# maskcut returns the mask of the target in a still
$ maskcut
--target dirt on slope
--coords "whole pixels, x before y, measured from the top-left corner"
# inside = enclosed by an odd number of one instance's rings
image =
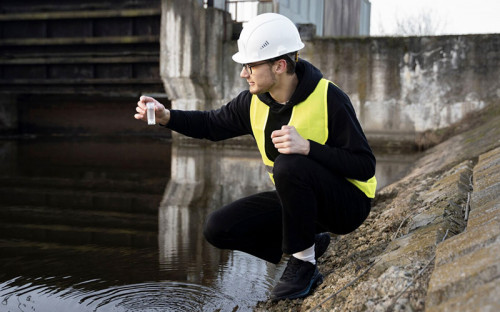
[[[433,266],[433,257],[436,244],[447,236],[457,234],[464,229],[465,224],[460,224],[462,219],[463,191],[451,196],[442,190],[448,179],[458,172],[467,174],[479,155],[500,145],[500,105],[495,105],[483,111],[470,116],[460,123],[442,131],[421,135],[419,145],[424,146],[436,145],[427,150],[403,179],[379,191],[373,203],[371,213],[363,225],[355,231],[347,235],[333,237],[329,248],[323,257],[318,260],[318,267],[324,278],[324,282],[306,299],[286,300],[275,303],[268,301],[258,303],[255,311],[424,311],[428,284]],[[435,217],[439,222],[429,217],[431,209],[445,205],[443,214]],[[430,238],[421,232],[415,229],[433,229]],[[443,220],[452,226],[445,234],[442,229]],[[455,206],[460,208],[451,213],[447,206]],[[463,184],[467,187],[466,180]]]

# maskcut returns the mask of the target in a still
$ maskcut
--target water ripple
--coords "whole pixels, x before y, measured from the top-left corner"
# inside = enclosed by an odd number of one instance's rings
[[[118,308],[121,311],[212,311],[218,310],[223,311],[232,311],[234,307],[232,298],[219,293],[211,288],[193,284],[173,282],[163,282],[159,283],[149,283],[135,284],[119,287],[115,287],[82,299],[80,303],[95,307],[94,311],[107,311]]]
[[[109,267],[74,266],[74,270],[66,270],[75,275],[68,274],[64,271],[60,272],[52,269],[43,276],[33,274],[38,270],[31,269],[33,261],[22,262],[25,275],[15,275],[15,270],[6,270],[12,278],[5,274],[1,275],[5,280],[0,279],[0,311],[17,312],[21,311],[56,312],[95,312],[206,311],[230,312],[235,311],[252,311],[256,303],[267,298],[269,292],[282,270],[282,265],[275,266],[240,252],[231,252],[220,265],[210,264],[185,266],[180,270],[178,261],[175,271],[156,271],[147,265],[135,267],[123,266],[124,261]],[[115,274],[103,274],[105,268],[111,268]],[[54,257],[47,257],[37,262],[44,263]]]
[[[1,300],[0,310],[7,309],[6,311],[42,311],[105,312],[110,311],[117,312],[190,311],[244,311],[244,307],[238,307],[237,299],[222,293],[215,289],[195,284],[166,281],[164,282],[156,282],[132,284],[111,287],[98,291],[86,292],[76,289],[68,289],[63,293],[54,293],[49,285],[41,288],[41,284],[31,288],[26,285],[15,290],[11,289],[9,293],[0,294]]]

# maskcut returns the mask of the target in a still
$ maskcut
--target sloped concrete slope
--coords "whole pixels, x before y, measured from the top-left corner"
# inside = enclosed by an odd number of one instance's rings
[[[473,170],[474,182],[474,188],[471,198],[469,219],[466,231],[440,244],[436,251],[436,266],[430,280],[427,298],[427,311],[500,311],[500,147],[479,156],[479,161]]]
[[[499,207],[500,179],[500,113],[493,112],[484,117],[471,129],[455,136],[426,151],[404,178],[380,191],[374,202],[372,212],[364,224],[357,230],[347,235],[335,237],[326,253],[319,261],[319,268],[326,279],[312,295],[302,300],[282,301],[278,303],[260,302],[255,311],[500,311],[500,211]]]

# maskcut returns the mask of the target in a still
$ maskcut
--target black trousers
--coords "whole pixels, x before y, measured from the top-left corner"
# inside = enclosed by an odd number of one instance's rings
[[[337,234],[347,234],[360,226],[369,214],[371,206],[371,200],[364,195],[358,188],[344,178],[334,174],[318,163],[302,155],[288,155],[282,154],[276,158],[273,172],[275,181],[276,191],[264,192],[240,199],[209,214],[204,227],[204,237],[213,245],[222,249],[239,250],[273,263],[278,263],[281,259],[283,253],[292,254],[308,248],[314,244],[315,233],[330,232]]]

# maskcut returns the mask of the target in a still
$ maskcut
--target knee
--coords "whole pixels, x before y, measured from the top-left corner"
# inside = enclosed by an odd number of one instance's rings
[[[305,162],[309,161],[305,156],[294,154],[281,154],[276,158],[274,162],[273,175],[275,180],[287,181],[297,176],[303,176],[303,171],[306,166]]]
[[[225,231],[223,229],[223,222],[220,215],[216,210],[208,215],[203,228],[203,234],[206,240],[211,244],[216,247],[221,248],[225,248],[224,243],[226,235]]]

